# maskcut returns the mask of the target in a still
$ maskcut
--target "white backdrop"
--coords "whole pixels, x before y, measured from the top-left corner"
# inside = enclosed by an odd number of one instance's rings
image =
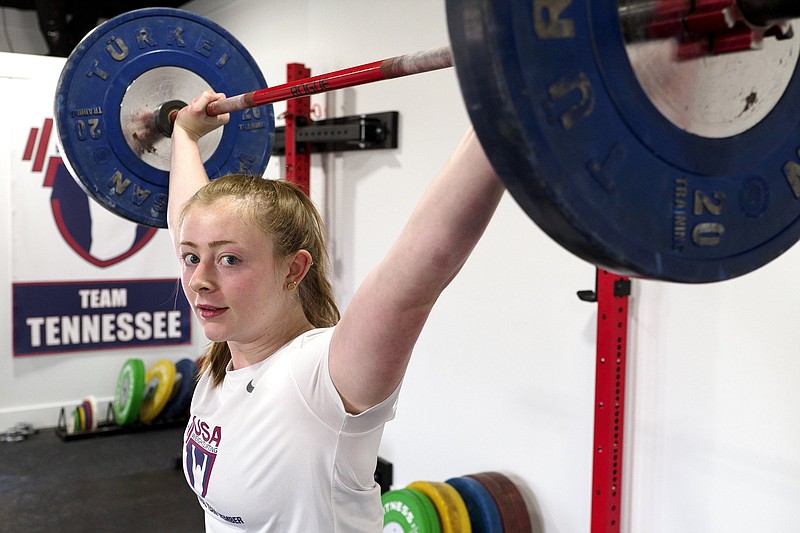
[[[469,262],[442,297],[418,345],[402,393],[397,418],[388,425],[380,454],[395,464],[395,487],[419,479],[440,480],[474,471],[499,470],[518,475],[533,497],[538,521],[548,533],[584,533],[590,528],[595,306],[578,301],[575,291],[592,288],[595,269],[562,250],[529,221],[508,196]],[[794,417],[800,408],[800,360],[795,333],[800,307],[800,250],[797,246],[770,265],[740,279],[713,285],[691,286],[636,280],[632,297],[623,490],[623,532],[797,532],[800,521],[800,431]],[[315,98],[330,116],[400,110],[400,148],[384,152],[347,153],[313,158],[312,192],[330,192],[329,222],[333,227],[337,287],[343,307],[364,275],[385,253],[433,174],[440,168],[468,123],[453,71],[444,71],[340,92],[330,98]],[[303,61],[317,73],[447,43],[443,3],[424,0],[357,2],[242,0],[226,3],[198,0],[186,6],[231,31],[256,58],[270,84],[283,82],[286,62]],[[124,354],[14,361],[4,352],[0,356],[0,423],[31,415],[42,405],[80,399],[87,389],[108,396]],[[0,249],[9,250],[8,211],[0,214]],[[8,291],[8,266],[0,266],[0,291]],[[267,173],[280,176],[280,159],[273,158]]]
[[[12,319],[16,317],[19,323],[17,335],[40,336],[41,349],[45,347],[45,328],[29,326],[19,316],[27,305],[57,309],[66,305],[77,313],[127,312],[116,302],[107,309],[84,309],[78,289],[108,282],[124,286],[134,283],[126,301],[129,306],[138,296],[135,291],[150,291],[153,280],[174,280],[165,284],[166,297],[174,297],[179,270],[167,231],[159,230],[137,253],[116,263],[113,259],[125,253],[133,243],[136,225],[113,215],[92,201],[90,205],[93,231],[89,260],[67,244],[67,238],[59,232],[50,201],[53,190],[45,185],[48,170],[54,170],[58,156],[55,126],[48,138],[45,134],[45,121],[52,119],[55,85],[64,63],[63,59],[0,53],[0,91],[9,102],[7,118],[0,129],[0,140],[6,149],[0,153],[0,194],[5,205],[2,216],[2,245],[4,259],[0,273],[0,317],[0,337],[4,342],[0,357],[0,431],[21,420],[41,426],[55,426],[61,407],[71,408],[92,393],[105,403],[113,398],[117,375],[127,357],[142,358],[148,365],[159,359],[197,358],[200,350],[196,336],[187,338],[176,346],[140,346],[124,349],[109,349],[100,342],[80,352],[65,344],[55,353],[14,357]],[[33,302],[20,301],[12,308],[12,282],[37,289],[37,297],[49,300]],[[75,287],[70,302],[52,301],[59,294],[51,289]],[[193,321],[190,317],[185,334],[191,333]],[[34,152],[25,154],[31,146]]]

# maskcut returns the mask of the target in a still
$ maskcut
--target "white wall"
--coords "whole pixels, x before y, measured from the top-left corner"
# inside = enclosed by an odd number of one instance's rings
[[[52,427],[56,425],[61,408],[66,408],[67,413],[89,395],[97,396],[103,416],[115,392],[116,379],[126,358],[140,358],[148,366],[160,359],[178,360],[185,357],[197,358],[205,342],[202,331],[195,322],[192,328],[192,344],[183,346],[69,353],[60,355],[12,356],[12,258],[16,251],[12,245],[12,211],[25,208],[22,202],[14,202],[12,171],[19,168],[30,127],[40,127],[44,118],[52,118],[53,97],[47,94],[47,87],[55,87],[65,59],[34,55],[13,54],[0,52],[0,93],[9,103],[6,118],[0,126],[0,209],[0,249],[3,253],[0,265],[0,337],[3,343],[0,349],[0,432],[19,422],[28,422],[40,427]],[[98,280],[167,277],[179,277],[178,263],[158,274],[153,268],[153,258],[164,258],[167,262],[172,254],[172,243],[163,229],[147,245],[148,254],[138,254],[119,264],[104,269],[88,264],[72,252],[57,247],[32,250],[27,256],[41,255],[43,261],[57,265],[69,280],[86,279]],[[46,151],[48,156],[56,154],[54,131]],[[21,242],[38,242],[20,227]],[[27,271],[18,272],[16,281],[30,281]],[[43,174],[14,177],[42,180]],[[42,224],[53,223],[49,219]]]
[[[589,531],[594,389],[595,306],[578,301],[575,291],[593,288],[594,268],[564,251],[533,224],[508,196],[472,257],[439,302],[418,345],[405,382],[397,417],[387,428],[380,454],[394,463],[397,488],[417,479],[438,480],[473,472],[499,470],[518,475],[532,494],[537,522],[549,533]],[[793,418],[800,407],[800,359],[795,339],[800,284],[795,281],[800,251],[798,246],[771,264],[741,279],[712,285],[690,286],[636,280],[632,297],[626,417],[623,532],[795,532],[800,518],[800,428]],[[312,190],[333,195],[332,217],[337,286],[343,307],[359,282],[386,251],[427,184],[446,159],[468,123],[452,69],[343,91],[316,99],[332,115],[400,110],[400,146],[398,150],[314,156]],[[186,7],[223,25],[254,55],[271,85],[285,81],[285,62],[303,61],[317,73],[448,43],[443,3],[423,0],[358,2],[354,0],[291,2],[244,0],[225,3],[197,0]],[[19,367],[4,353],[0,355],[0,376]],[[103,366],[109,394],[119,365]],[[274,157],[267,173],[279,176],[281,161]],[[41,365],[59,367],[64,361],[55,356]],[[0,229],[0,246],[7,245],[6,225]],[[0,278],[1,291],[8,291],[8,277]]]

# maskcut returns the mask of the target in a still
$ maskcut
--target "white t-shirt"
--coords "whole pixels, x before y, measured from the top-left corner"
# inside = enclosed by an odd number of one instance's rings
[[[206,530],[210,532],[242,531],[279,533],[382,532],[383,515],[379,487],[374,480],[378,449],[385,422],[393,418],[399,388],[384,402],[356,416],[347,414],[328,372],[328,350],[333,328],[312,330],[298,337],[261,363],[237,370],[228,369],[222,385],[213,389],[207,373],[200,379],[193,398],[189,423],[184,437],[183,462],[187,482],[194,489],[205,512]]]

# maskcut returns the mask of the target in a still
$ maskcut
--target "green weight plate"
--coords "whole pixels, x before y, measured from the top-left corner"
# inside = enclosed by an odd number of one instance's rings
[[[382,495],[382,502],[384,510],[384,533],[442,533],[434,505],[424,494],[414,489],[406,488],[388,491]]]
[[[426,532],[435,533],[442,533],[442,527],[436,507],[432,500],[423,492],[415,488],[407,487],[407,490],[411,491],[419,500],[428,522],[429,529],[424,530],[420,530],[420,533]]]
[[[136,359],[129,359],[124,364],[118,378],[114,400],[113,407],[116,423],[121,426],[127,425],[131,424],[137,420],[144,390],[145,368],[143,361]]]
[[[67,434],[73,434],[79,431],[80,424],[80,420],[78,412],[76,407],[71,413],[71,420],[67,422]]]

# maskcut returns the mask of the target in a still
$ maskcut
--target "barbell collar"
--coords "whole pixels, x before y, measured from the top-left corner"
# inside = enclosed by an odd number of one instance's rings
[[[157,106],[153,113],[153,121],[156,129],[166,137],[171,137],[173,130],[175,118],[176,118],[178,111],[187,105],[187,103],[181,100],[169,100]]]

